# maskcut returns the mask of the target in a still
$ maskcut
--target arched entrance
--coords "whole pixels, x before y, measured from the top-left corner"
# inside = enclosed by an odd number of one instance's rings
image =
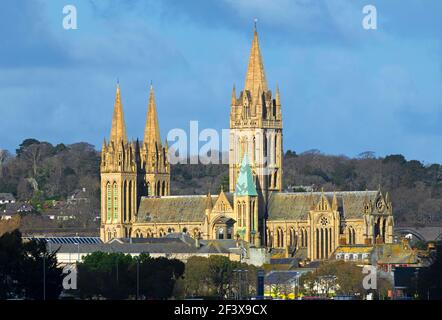
[[[236,221],[234,219],[223,216],[218,218],[213,222],[213,228],[212,226],[213,233],[216,238],[221,240],[226,239],[232,239],[233,237],[233,228],[234,224]]]

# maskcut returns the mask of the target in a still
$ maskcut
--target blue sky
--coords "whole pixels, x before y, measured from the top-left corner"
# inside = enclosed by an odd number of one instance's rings
[[[373,151],[379,156],[398,153],[428,163],[442,163],[442,2],[437,0],[420,1],[416,0],[363,1],[349,0],[282,0],[278,1],[250,0],[185,1],[167,0],[57,0],[35,1],[18,0],[4,2],[0,11],[0,148],[14,150],[23,139],[30,137],[55,143],[89,142],[100,148],[102,139],[109,136],[116,82],[119,77],[129,138],[142,137],[147,107],[150,80],[154,84],[162,137],[172,128],[189,129],[189,120],[199,120],[199,128],[228,128],[231,91],[234,83],[239,91],[243,86],[252,37],[254,17],[258,18],[258,29],[268,82],[272,89],[279,85],[283,107],[284,133],[284,148],[301,152],[311,149],[318,149],[325,153],[355,156],[364,151]],[[378,15],[378,30],[362,29],[362,7],[367,4],[376,5]],[[63,7],[68,4],[76,5],[78,13],[78,30],[62,29]]]

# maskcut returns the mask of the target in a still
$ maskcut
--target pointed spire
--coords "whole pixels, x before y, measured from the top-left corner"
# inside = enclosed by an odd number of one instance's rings
[[[336,192],[334,192],[333,195],[332,206],[332,210],[336,211],[338,208],[338,202],[336,194]]]
[[[257,196],[256,187],[253,178],[253,174],[249,164],[247,153],[244,154],[243,160],[241,164],[240,171],[237,182],[235,193],[236,196]]]
[[[257,93],[259,86],[264,92],[268,91],[267,81],[265,75],[264,67],[260,50],[257,30],[256,29],[256,22],[255,27],[253,39],[249,59],[244,90],[248,90],[251,92],[251,96],[255,97]]]
[[[279,87],[278,85],[276,86],[275,99],[276,105],[280,105],[281,104],[280,100],[280,96]]]
[[[212,197],[210,191],[209,189],[209,191],[206,198],[206,209],[208,210],[212,210],[213,206]]]
[[[127,143],[126,129],[123,110],[120,93],[120,88],[119,83],[117,83],[116,94],[114,106],[114,110],[112,122],[112,126],[110,136],[110,142],[114,142],[116,144],[120,142]]]
[[[155,150],[155,145],[157,145],[160,150],[161,144],[161,140],[158,121],[154,92],[153,86],[151,83],[150,90],[150,95],[145,129],[144,134],[144,139],[143,143],[147,145],[149,150],[151,151]]]
[[[236,105],[236,90],[235,85],[233,85],[232,96],[231,100],[231,104],[232,106]]]

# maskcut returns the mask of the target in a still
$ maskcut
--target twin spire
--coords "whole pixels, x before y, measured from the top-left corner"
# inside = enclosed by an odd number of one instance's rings
[[[151,84],[150,89],[150,94],[146,124],[144,132],[144,141],[150,149],[152,145],[153,150],[155,150],[155,145],[161,146],[161,140],[157,114],[153,87]],[[123,142],[125,145],[127,142],[127,136],[123,108],[121,100],[120,88],[119,84],[117,84],[115,101],[114,106],[114,111],[112,121],[112,126],[110,136],[110,142],[114,142],[116,144]]]
[[[158,121],[153,85],[151,83],[150,90],[150,95],[145,129],[144,134],[144,138],[143,143],[147,144],[148,150],[154,150],[157,146],[159,151],[161,144],[161,140]]]
[[[126,129],[123,110],[120,93],[120,88],[119,84],[117,84],[115,101],[114,106],[114,111],[112,121],[112,126],[110,136],[110,141],[113,141],[115,145],[120,142],[127,143],[127,138]]]

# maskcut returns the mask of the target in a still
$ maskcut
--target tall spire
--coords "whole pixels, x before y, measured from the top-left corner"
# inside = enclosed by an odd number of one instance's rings
[[[158,149],[161,145],[161,141],[158,121],[155,101],[153,85],[151,83],[150,90],[150,94],[146,124],[144,134],[144,143],[147,144],[150,150],[155,150],[155,146],[157,143]]]
[[[120,93],[120,88],[119,83],[117,83],[116,94],[114,106],[114,110],[112,122],[112,126],[110,136],[110,142],[112,141],[116,144],[121,142],[127,143],[126,129],[123,110]]]
[[[260,50],[257,30],[256,29],[256,22],[255,27],[248,65],[244,90],[249,90],[252,97],[255,97],[257,93],[259,86],[264,92],[268,91],[267,81],[265,75],[264,67]]]

